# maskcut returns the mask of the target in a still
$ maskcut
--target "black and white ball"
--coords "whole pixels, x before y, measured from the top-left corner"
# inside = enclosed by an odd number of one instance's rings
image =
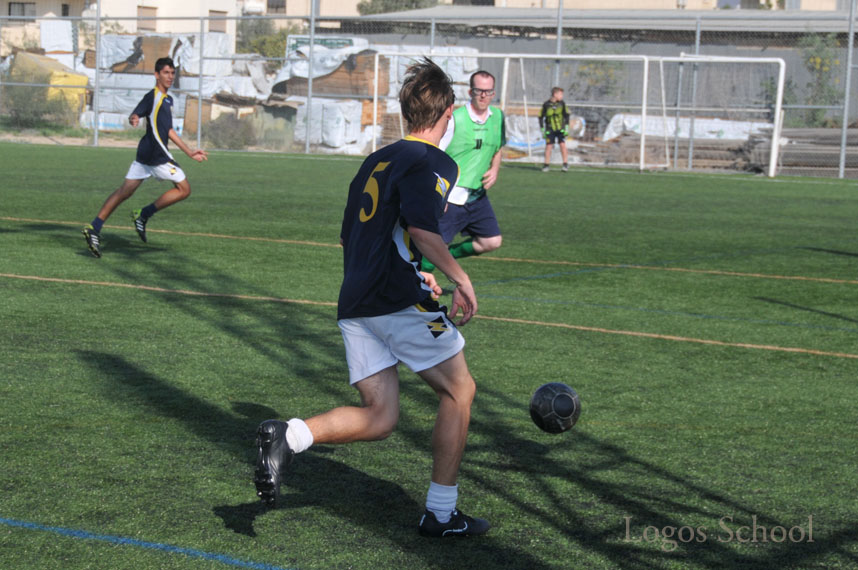
[[[533,394],[530,404],[530,414],[533,421],[543,431],[554,434],[564,432],[573,427],[577,421],[581,411],[579,396],[570,386],[559,382],[551,382],[540,386]]]

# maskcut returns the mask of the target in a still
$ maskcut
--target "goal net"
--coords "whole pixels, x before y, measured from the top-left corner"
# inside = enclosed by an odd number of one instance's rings
[[[556,56],[552,55],[463,53],[433,50],[430,56],[450,74],[455,83],[457,103],[467,101],[469,75],[480,68],[496,76],[496,91],[493,103],[505,112],[508,143],[504,150],[504,160],[543,163],[546,147],[537,118],[553,87],[564,88],[564,98],[571,115],[566,145],[569,165],[623,166],[641,169],[709,169],[756,172],[775,176],[779,136],[785,65],[780,58],[749,58],[681,55],[673,57],[591,54]],[[372,148],[395,141],[407,132],[399,114],[397,93],[408,65],[429,53],[377,52],[372,125],[377,128]],[[554,144],[552,163],[560,163],[560,149]]]

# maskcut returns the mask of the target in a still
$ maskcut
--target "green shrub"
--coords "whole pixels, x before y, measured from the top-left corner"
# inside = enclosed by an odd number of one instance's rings
[[[239,150],[254,146],[257,142],[257,136],[251,120],[243,120],[229,114],[225,114],[203,126],[203,138],[208,146],[212,148],[235,150]]]

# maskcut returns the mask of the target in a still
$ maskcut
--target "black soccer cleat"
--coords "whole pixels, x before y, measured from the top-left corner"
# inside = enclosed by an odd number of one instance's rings
[[[148,220],[143,218],[141,209],[137,209],[132,211],[131,215],[132,221],[134,225],[136,231],[141,240],[145,243],[147,242],[146,228],[146,224]]]
[[[452,511],[450,520],[446,523],[439,523],[435,515],[427,509],[419,521],[418,530],[420,535],[430,537],[445,537],[468,536],[480,535],[486,533],[490,528],[489,522],[484,519],[470,517],[457,510]]]
[[[100,243],[100,238],[99,234],[95,232],[92,225],[88,225],[83,228],[82,232],[86,240],[87,245],[92,255],[97,258],[101,258]]]
[[[285,438],[288,427],[287,422],[276,420],[266,420],[259,425],[257,432],[256,446],[258,451],[254,481],[257,490],[257,494],[265,505],[276,508],[280,503],[280,492],[281,480],[283,473],[291,463],[295,453],[289,446]]]

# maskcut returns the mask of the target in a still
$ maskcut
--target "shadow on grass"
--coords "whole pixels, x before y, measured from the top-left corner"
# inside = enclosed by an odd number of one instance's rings
[[[852,252],[815,247],[806,246],[799,249],[804,249],[810,251],[818,252],[851,257],[858,257],[858,252]]]
[[[427,567],[461,567],[463,554],[487,567],[528,568],[575,565],[575,561],[552,561],[552,551],[563,557],[571,551],[569,544],[617,567],[637,569],[666,566],[772,568],[812,564],[818,559],[835,553],[842,560],[858,561],[848,549],[858,538],[858,525],[844,524],[840,529],[822,528],[814,544],[772,544],[744,552],[713,539],[701,544],[687,544],[672,552],[663,552],[658,545],[624,540],[624,519],[593,522],[603,512],[621,512],[644,525],[682,527],[685,517],[711,518],[713,512],[746,521],[756,514],[760,525],[791,527],[796,521],[783,521],[749,506],[742,499],[720,494],[684,475],[682,466],[669,470],[579,428],[566,442],[575,448],[575,457],[555,452],[557,442],[544,443],[530,433],[517,434],[506,429],[505,411],[521,407],[501,390],[481,386],[472,430],[484,443],[469,447],[462,468],[463,477],[503,503],[509,519],[493,520],[499,535],[516,537],[514,547],[491,535],[450,548],[420,539],[413,528],[422,509],[397,483],[376,478],[329,458],[333,448],[318,447],[302,455],[288,475],[285,509],[312,506],[390,540],[394,547],[425,559]],[[344,398],[354,391],[346,386],[342,347],[333,325],[330,332],[320,333],[308,322],[314,319],[333,319],[332,309],[154,292],[152,299],[182,313],[219,330],[306,383],[321,375],[344,378],[341,383],[319,382],[314,389]],[[247,493],[252,496],[253,441],[259,420],[280,416],[277,410],[255,403],[237,403],[232,414],[139,368],[118,355],[95,351],[78,353],[81,359],[96,370],[112,400],[142,402],[154,413],[181,421],[197,438],[224,449],[248,466]],[[166,288],[208,291],[215,282],[219,291],[265,296],[275,296],[216,268],[173,252],[168,256],[147,256],[145,280]],[[212,510],[230,531],[253,537],[256,518],[268,511],[255,499],[241,504],[212,506]],[[428,430],[404,420],[398,428],[414,449],[429,454]],[[404,381],[401,392],[427,410],[436,408],[437,400],[432,391]],[[109,266],[122,282],[140,282],[141,271],[125,263]],[[128,246],[114,249],[114,254],[135,258],[142,245]],[[562,538],[556,545],[544,542],[543,531]],[[581,504],[580,495],[593,496],[593,505]]]
[[[484,442],[467,448],[461,470],[461,478],[470,487],[503,500],[512,512],[522,513],[548,531],[611,563],[611,567],[634,569],[666,567],[735,568],[781,568],[811,566],[827,556],[836,555],[841,560],[857,562],[858,524],[846,520],[837,528],[817,515],[814,542],[772,541],[743,545],[717,525],[721,516],[733,516],[727,526],[732,532],[756,518],[758,526],[791,528],[802,523],[807,531],[807,512],[785,520],[768,514],[739,498],[714,491],[712,487],[681,474],[683,468],[667,469],[604,439],[591,436],[583,424],[564,434],[551,437],[536,430],[520,432],[498,428],[508,423],[505,410],[525,407],[502,390],[480,385],[477,405],[471,427],[472,438]],[[695,521],[713,519],[717,522],[708,528],[705,541],[680,542],[674,547],[658,540],[640,540],[645,527],[678,529]],[[434,404],[432,395],[403,382],[403,396],[418,401],[420,407]],[[404,429],[405,435],[416,448],[425,446],[424,437],[415,430]],[[605,520],[605,511],[619,513],[614,520]],[[628,541],[625,516],[630,517]],[[566,550],[558,545],[558,553]]]
[[[295,462],[287,475],[284,491],[285,510],[310,506],[323,509],[336,518],[347,520],[373,534],[388,536],[401,550],[425,558],[427,567],[447,560],[448,564],[461,563],[462,550],[438,550],[438,542],[452,542],[426,540],[417,535],[416,524],[423,507],[415,502],[398,484],[374,477],[324,456],[333,452],[331,447],[319,447],[304,454]],[[186,391],[173,386],[118,356],[104,352],[80,351],[78,357],[94,370],[113,399],[138,405],[142,403],[154,413],[180,421],[199,438],[226,449],[245,463],[253,453],[252,441],[260,418],[277,416],[276,411],[261,405],[250,403],[238,403],[234,408],[240,415],[229,414]],[[474,556],[480,556],[491,567],[540,569],[548,567],[529,553],[506,546],[489,537],[469,542],[464,548]],[[255,500],[246,504],[213,506],[213,513],[222,519],[226,528],[249,537],[255,537],[254,520],[269,511]],[[253,494],[252,471],[248,469],[248,492]]]
[[[851,318],[844,315],[828,312],[783,301],[766,297],[754,297],[754,299],[763,302],[782,306],[797,310],[816,314],[853,323],[858,323],[858,319]]]

